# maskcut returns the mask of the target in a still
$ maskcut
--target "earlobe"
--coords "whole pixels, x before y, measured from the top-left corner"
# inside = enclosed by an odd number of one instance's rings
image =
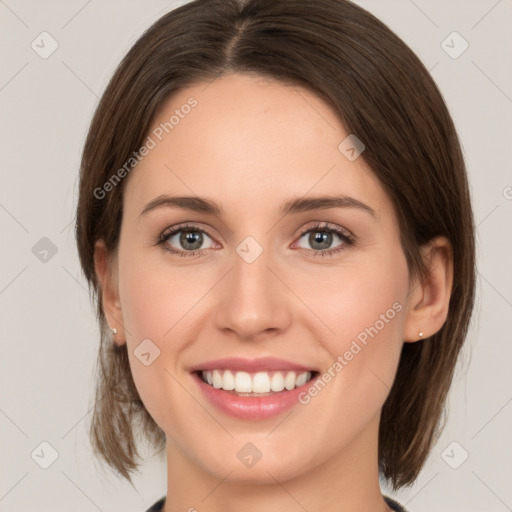
[[[98,292],[101,296],[102,308],[115,344],[120,346],[126,343],[123,319],[121,307],[118,295],[117,286],[114,277],[115,269],[111,268],[112,263],[109,259],[108,251],[103,240],[98,240],[95,245],[94,254],[94,260],[96,276],[99,284],[99,290]]]
[[[426,273],[418,280],[411,284],[403,336],[404,342],[415,342],[430,337],[439,331],[447,319],[453,282],[453,252],[451,244],[446,237],[437,237],[421,248]]]

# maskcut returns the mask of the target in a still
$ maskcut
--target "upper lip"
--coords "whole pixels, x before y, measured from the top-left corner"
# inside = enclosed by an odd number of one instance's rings
[[[251,372],[287,370],[292,371],[316,371],[310,367],[282,359],[271,357],[265,357],[256,359],[232,358],[225,358],[209,361],[195,365],[190,368],[190,372],[195,372],[203,370],[212,370],[219,369]]]

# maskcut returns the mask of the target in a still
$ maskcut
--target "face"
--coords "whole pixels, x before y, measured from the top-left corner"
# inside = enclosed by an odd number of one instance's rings
[[[155,143],[129,177],[124,192],[124,208],[117,261],[118,303],[135,384],[149,413],[166,433],[169,453],[217,477],[247,482],[266,481],[270,475],[282,481],[323,464],[357,457],[363,449],[375,448],[380,412],[394,378],[403,341],[403,329],[409,289],[409,272],[400,242],[398,222],[389,198],[362,158],[353,158],[350,141],[338,146],[349,136],[331,107],[309,91],[253,76],[234,74],[181,90],[162,106],[148,134]],[[337,200],[320,202],[326,197]]]

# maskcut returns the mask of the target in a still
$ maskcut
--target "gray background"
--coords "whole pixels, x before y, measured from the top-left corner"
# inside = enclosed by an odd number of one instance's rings
[[[149,459],[135,479],[136,489],[100,467],[92,456],[86,430],[93,394],[93,373],[99,334],[74,246],[73,222],[80,154],[92,113],[117,63],[139,36],[155,20],[178,3],[164,0],[138,1],[63,0],[57,1],[0,0],[1,67],[0,71],[1,157],[0,220],[2,232],[0,271],[1,344],[0,365],[0,511],[143,511],[166,492],[165,460]],[[416,485],[395,495],[411,512],[512,511],[511,465],[512,381],[511,373],[512,261],[511,219],[512,201],[511,148],[512,72],[511,0],[436,1],[418,0],[361,0],[357,1],[390,26],[419,55],[442,90],[458,128],[467,161],[476,216],[479,266],[477,304],[468,340],[450,395],[447,425]],[[40,52],[51,48],[51,39],[38,37],[45,30],[58,42],[58,49],[45,60],[30,47],[34,39]],[[456,58],[464,42],[451,32],[457,31],[470,46]],[[58,457],[46,470],[39,466],[51,462],[52,448]]]

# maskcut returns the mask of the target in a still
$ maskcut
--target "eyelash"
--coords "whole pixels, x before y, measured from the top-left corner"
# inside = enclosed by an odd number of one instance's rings
[[[356,241],[354,236],[340,229],[333,227],[329,227],[328,223],[317,223],[302,230],[299,236],[299,240],[306,234],[310,232],[320,232],[337,234],[343,243],[338,247],[333,249],[323,250],[308,250],[313,252],[314,257],[329,257],[334,256],[347,248],[355,245]],[[206,230],[190,224],[183,224],[164,231],[156,240],[156,245],[160,245],[166,252],[183,257],[192,257],[197,255],[206,249],[191,251],[175,250],[169,247],[167,242],[173,235],[182,231],[189,231],[202,233],[208,235],[211,239],[215,238]]]

